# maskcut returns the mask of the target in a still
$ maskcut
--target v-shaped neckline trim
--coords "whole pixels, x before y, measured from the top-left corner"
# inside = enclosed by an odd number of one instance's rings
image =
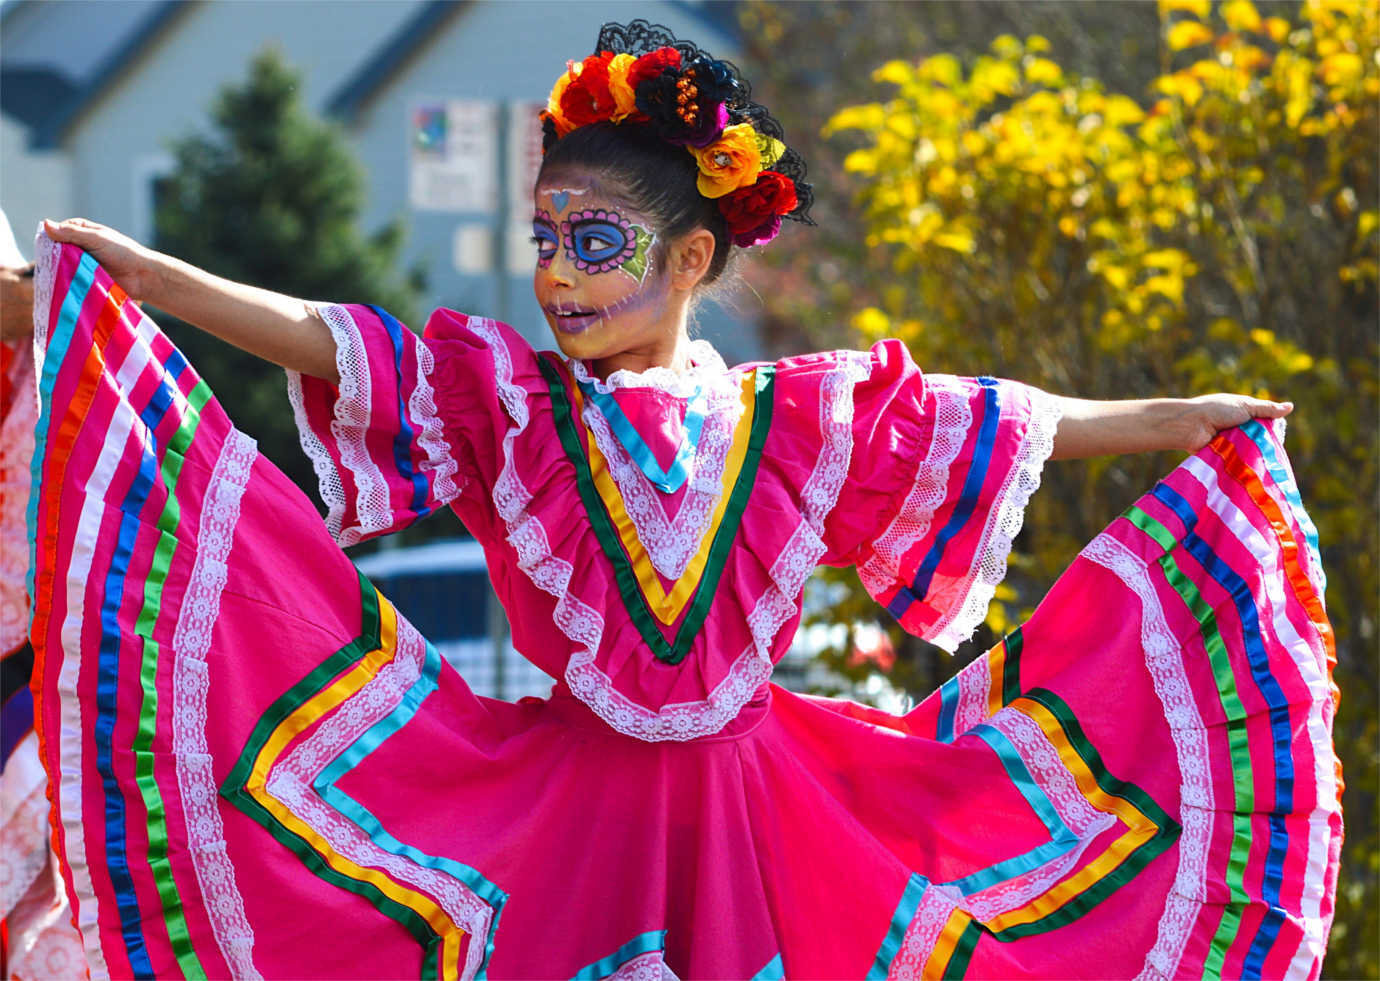
[[[575,467],[577,490],[602,550],[613,566],[616,582],[626,609],[644,641],[660,661],[673,664],[681,662],[704,624],[753,486],[772,416],[775,368],[761,365],[743,377],[742,391],[750,403],[735,428],[734,455],[740,459],[731,482],[725,474],[721,505],[701,540],[702,561],[692,560],[668,594],[662,587],[612,480],[600,480],[590,458],[598,459],[599,448],[592,438],[586,446],[580,439],[576,423],[579,385],[568,385],[558,368],[545,357],[537,361],[550,390],[555,424],[564,451]],[[669,626],[679,620],[680,625],[672,639],[666,637],[657,621]]]
[[[614,437],[633,463],[652,485],[664,493],[671,494],[683,487],[694,471],[703,425],[708,409],[708,396],[703,385],[697,385],[687,400],[685,415],[681,425],[681,438],[671,463],[663,468],[649,445],[612,394],[599,391],[592,383],[582,381],[577,383],[588,408],[602,415]]]
[[[613,433],[602,413],[588,406],[581,415],[588,430],[606,460],[628,514],[657,571],[669,580],[679,579],[700,544],[717,502],[724,495],[722,476],[737,425],[744,411],[744,401],[741,390],[741,376],[724,375],[714,379],[709,394],[709,411],[696,455],[695,467],[673,517],[667,515],[664,498],[631,459]]]

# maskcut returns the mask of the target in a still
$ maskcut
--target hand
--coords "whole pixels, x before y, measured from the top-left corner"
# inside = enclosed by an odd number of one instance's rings
[[[154,295],[161,279],[160,254],[143,246],[114,229],[86,219],[77,218],[56,222],[45,218],[43,231],[56,242],[73,244],[90,254],[134,300],[150,299],[156,301]]]
[[[33,266],[23,267],[0,267],[0,340],[12,341],[31,335],[33,331],[33,317],[32,313],[34,292]]]
[[[1182,408],[1169,423],[1178,444],[1190,453],[1195,452],[1212,440],[1218,431],[1243,424],[1253,418],[1273,419],[1287,416],[1293,409],[1293,402],[1274,402],[1245,396],[1220,393],[1196,397],[1180,403]]]

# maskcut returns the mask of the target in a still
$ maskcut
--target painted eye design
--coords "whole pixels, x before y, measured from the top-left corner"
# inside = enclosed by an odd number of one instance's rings
[[[600,209],[573,214],[561,226],[568,259],[573,259],[577,268],[587,273],[601,273],[619,268],[637,252],[637,236],[630,221],[613,212]]]
[[[560,245],[560,241],[553,222],[543,215],[539,215],[533,222],[533,233],[532,240],[537,246],[537,255],[538,267],[544,269],[549,266]]]

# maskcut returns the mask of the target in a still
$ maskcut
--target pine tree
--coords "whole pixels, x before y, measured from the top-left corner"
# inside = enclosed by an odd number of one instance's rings
[[[400,275],[397,266],[403,231],[397,220],[368,236],[358,228],[365,190],[362,171],[352,157],[338,128],[311,115],[300,100],[300,75],[276,53],[268,49],[253,61],[247,80],[222,90],[211,109],[213,131],[185,136],[174,144],[175,172],[157,188],[156,248],[227,278],[306,299],[375,303],[413,324],[423,280],[419,269]],[[315,499],[316,479],[299,446],[280,370],[187,326],[173,323],[170,331],[240,428],[254,436],[267,456]]]

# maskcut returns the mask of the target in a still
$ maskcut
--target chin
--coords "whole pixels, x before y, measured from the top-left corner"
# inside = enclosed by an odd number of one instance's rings
[[[548,326],[556,346],[563,355],[570,358],[585,360],[595,360],[607,354],[607,341],[599,336],[603,325],[599,323],[577,333],[571,333],[548,321]]]

